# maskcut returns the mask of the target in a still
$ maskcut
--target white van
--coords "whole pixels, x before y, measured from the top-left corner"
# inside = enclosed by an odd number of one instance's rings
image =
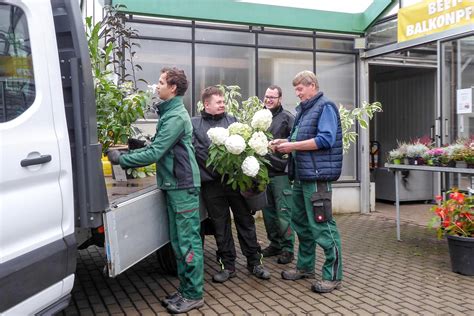
[[[167,214],[162,192],[155,185],[109,203],[101,162],[101,147],[97,140],[95,103],[90,63],[82,18],[77,0],[0,0],[0,315],[52,314],[67,306],[74,281],[77,247],[99,243],[105,239],[108,273],[112,278],[157,250],[162,262],[172,271],[175,263],[169,246]]]

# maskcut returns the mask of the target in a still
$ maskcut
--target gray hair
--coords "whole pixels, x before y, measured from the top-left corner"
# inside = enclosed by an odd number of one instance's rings
[[[315,74],[312,71],[306,70],[298,73],[294,78],[292,82],[293,86],[296,86],[300,84],[303,84],[304,86],[308,86],[312,84],[315,84],[316,89],[319,89],[319,84]]]

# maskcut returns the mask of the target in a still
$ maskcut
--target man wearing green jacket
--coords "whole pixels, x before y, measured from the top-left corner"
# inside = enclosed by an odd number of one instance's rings
[[[119,164],[124,168],[140,167],[155,163],[157,168],[157,186],[165,193],[169,222],[170,238],[177,262],[178,276],[180,283],[178,291],[162,300],[163,305],[172,313],[184,313],[204,305],[203,294],[203,252],[200,234],[199,193],[200,185],[200,175],[192,144],[192,137],[193,129],[189,115],[185,108],[182,100],[188,84],[184,71],[174,68],[162,68],[161,74],[157,88],[157,92],[162,102],[158,107],[160,118],[157,125],[156,132],[152,143],[146,147],[124,154],[115,150],[108,153],[109,160],[113,163]]]

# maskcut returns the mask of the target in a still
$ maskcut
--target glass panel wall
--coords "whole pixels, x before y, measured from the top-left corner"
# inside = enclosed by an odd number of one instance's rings
[[[305,37],[289,36],[283,35],[263,34],[259,34],[258,41],[259,39],[259,45],[264,46],[272,46],[283,47],[300,48],[313,49],[313,37]]]
[[[474,61],[472,57],[474,54],[474,36],[464,38],[443,43],[442,48],[443,66],[441,71],[443,84],[442,87],[442,144],[458,142],[459,141],[466,142],[473,139],[474,131],[474,116],[472,104],[474,93]],[[469,176],[458,175],[450,177],[448,187],[456,186],[464,190],[468,187],[472,187]]]
[[[259,49],[258,58],[258,79],[259,95],[260,99],[263,99],[266,89],[273,84],[280,86],[282,89],[282,93],[283,97],[282,102],[286,109],[295,114],[295,108],[299,101],[299,100],[295,94],[292,84],[292,80],[297,73],[304,70],[313,70],[313,52],[308,52],[292,51],[268,49]]]
[[[130,22],[126,24],[135,29],[139,32],[140,36],[155,37],[160,38],[183,39],[190,40],[192,36],[192,32],[191,28],[171,25],[167,25],[155,24],[149,22],[145,23],[141,22]]]
[[[352,39],[349,40],[337,39],[317,38],[316,43],[316,49],[319,50],[326,50],[339,51],[354,52],[354,40]]]
[[[353,108],[356,96],[356,87],[355,83],[356,73],[355,64],[356,60],[354,55],[325,53],[316,53],[316,74],[319,82],[320,88],[328,98],[334,102],[338,108],[340,104],[348,108]],[[357,147],[354,143],[348,152],[344,157],[342,174],[339,180],[353,180],[357,179]]]
[[[195,71],[195,81],[196,103],[199,99],[201,91],[208,86],[220,84],[229,85],[238,85],[241,89],[242,97],[245,99],[252,95],[255,95],[255,49],[252,48],[202,44],[196,44]]]
[[[237,44],[250,44],[255,45],[255,34],[248,32],[241,32],[227,31],[211,29],[196,29],[195,34],[195,39],[198,41],[223,42]]]
[[[161,74],[160,72],[163,67],[176,67],[180,69],[183,69],[189,81],[191,81],[191,44],[187,43],[183,43],[166,41],[135,39],[134,42],[140,45],[134,58],[134,63],[142,66],[142,71],[138,70],[136,75],[137,79],[143,79],[148,83],[140,82],[142,81],[137,82],[138,87],[143,90],[147,90],[147,85],[151,85],[157,83]],[[192,106],[191,99],[191,86],[189,86],[188,91],[185,95],[184,100],[187,110],[191,113]],[[148,111],[146,115],[147,118],[156,118],[156,114],[152,111]]]
[[[197,22],[193,24],[186,21],[165,21],[149,18],[143,21],[142,17],[136,17],[128,22],[139,31],[139,38],[135,41],[141,46],[136,48],[135,62],[143,67],[143,71],[138,71],[137,78],[143,78],[150,84],[156,83],[159,77],[161,68],[165,66],[173,66],[184,69],[190,83],[184,102],[191,115],[195,111],[202,89],[210,85],[222,84],[240,86],[243,99],[256,94],[262,99],[268,86],[274,84],[281,86],[283,91],[283,103],[287,109],[294,113],[298,101],[291,82],[295,74],[303,70],[316,70],[322,90],[337,104],[341,103],[351,107],[355,104],[356,92],[356,66],[357,53],[353,48],[353,37],[344,38],[336,34],[322,34],[305,31],[269,29]],[[356,162],[356,149],[352,148],[350,153],[345,157],[342,180],[357,181]],[[147,118],[157,118],[153,113],[149,112]],[[139,83],[140,89],[146,89],[146,84]]]
[[[395,15],[393,18],[386,20],[376,24],[372,27],[370,29],[367,33],[367,48],[371,49],[390,44],[397,43],[397,20]]]

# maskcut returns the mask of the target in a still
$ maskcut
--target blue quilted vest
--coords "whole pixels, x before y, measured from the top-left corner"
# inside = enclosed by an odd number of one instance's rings
[[[299,141],[315,138],[321,113],[325,106],[331,106],[335,111],[338,123],[335,142],[332,148],[328,149],[320,149],[312,151],[297,151],[292,153],[289,158],[288,168],[290,179],[306,181],[336,181],[340,176],[342,168],[343,153],[342,140],[342,133],[340,121],[339,112],[335,104],[324,96],[320,91],[316,96],[309,100],[301,103],[296,109],[297,113],[294,126],[291,133],[292,140]],[[292,134],[296,132],[296,137]]]

